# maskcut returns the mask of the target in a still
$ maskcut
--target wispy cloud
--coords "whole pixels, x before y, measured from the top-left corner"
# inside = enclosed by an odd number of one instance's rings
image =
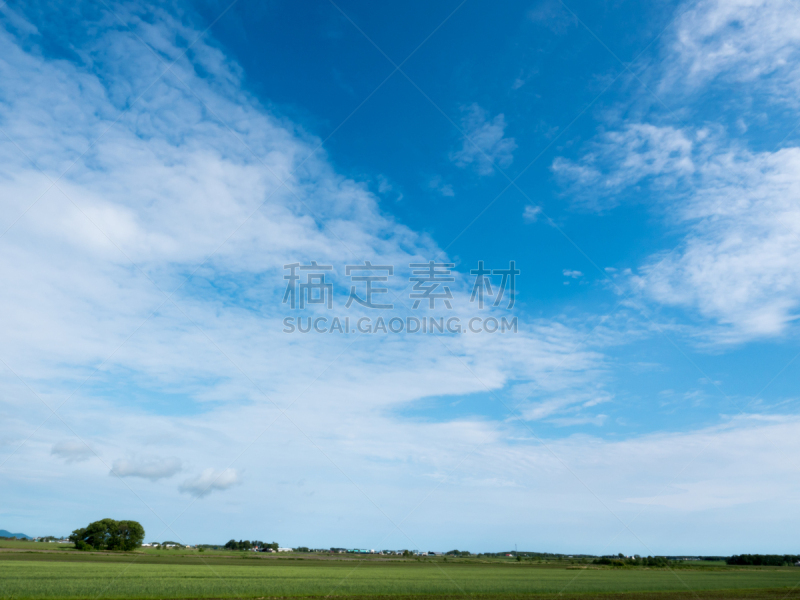
[[[461,148],[450,155],[451,160],[458,166],[464,168],[470,166],[474,168],[478,174],[485,176],[495,173],[495,165],[504,168],[510,166],[513,161],[513,152],[518,147],[513,137],[505,137],[506,122],[502,113],[490,119],[486,111],[477,104],[473,104],[463,109],[465,114],[462,118],[462,127],[465,133]]]
[[[779,335],[796,319],[800,300],[800,149],[793,148],[771,153],[753,153],[743,150],[726,151],[711,157],[701,167],[701,181],[679,213],[689,232],[675,253],[654,256],[643,268],[641,277],[635,280],[648,294],[664,303],[692,307],[720,325],[714,336],[721,341],[737,342],[755,338]]]
[[[572,26],[577,26],[578,24],[574,16],[569,13],[560,2],[553,0],[537,0],[527,14],[528,19],[535,24],[546,27],[554,33],[559,34],[563,34]]]
[[[452,184],[444,183],[442,177],[437,175],[431,178],[428,183],[429,188],[436,191],[445,197],[454,197],[455,193]]]
[[[401,191],[397,190],[395,185],[391,183],[384,175],[380,175],[377,177],[378,185],[378,193],[381,195],[390,197],[398,202],[403,200],[404,195]]]
[[[792,0],[702,0],[679,8],[683,13],[670,34],[665,61],[665,79],[661,86],[663,91],[692,92],[718,78],[731,82],[747,82],[752,84],[739,92],[749,94],[761,89],[769,92],[768,99],[797,104],[797,93],[800,88],[800,13]]]
[[[677,130],[668,126],[630,124],[620,131],[607,132],[591,143],[591,151],[577,163],[557,158],[552,168],[567,182],[569,193],[586,205],[606,209],[625,197],[625,192],[648,186],[659,197],[657,208],[670,216],[671,224],[684,229],[683,242],[674,251],[655,254],[642,265],[639,275],[632,280],[646,295],[665,304],[693,309],[704,318],[705,337],[724,343],[780,335],[795,319],[800,300],[800,208],[799,149],[790,148],[773,152],[751,152],[721,132],[710,133],[707,128]]]
[[[656,253],[644,261],[632,281],[647,299],[688,310],[703,339],[721,343],[735,343],[784,335],[797,319],[800,308],[800,203],[800,148],[752,150],[723,125],[708,124],[672,126],[667,123],[676,116],[653,111],[659,124],[624,119],[586,144],[579,159],[556,158],[551,166],[568,196],[580,205],[597,211],[612,208],[622,201],[648,202],[682,238],[674,250]],[[680,19],[667,33],[660,68],[663,92],[688,93],[707,91],[714,82],[748,82],[754,84],[731,98],[730,102],[758,93],[763,106],[775,102],[795,104],[800,76],[800,14],[795,3],[776,0],[730,2],[703,0],[679,7]],[[737,111],[734,131],[747,132]]]
[[[552,162],[552,170],[572,201],[592,210],[605,210],[614,207],[619,201],[619,197],[625,189],[635,185],[649,183],[661,190],[673,189],[682,179],[692,174],[695,169],[692,156],[694,136],[689,132],[667,126],[659,126],[643,123],[627,123],[623,129],[606,132],[590,143],[586,152],[576,161],[558,157]]]

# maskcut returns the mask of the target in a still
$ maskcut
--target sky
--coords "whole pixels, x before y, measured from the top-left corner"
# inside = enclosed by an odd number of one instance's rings
[[[102,517],[139,520],[149,542],[222,543],[232,538],[274,540],[285,546],[497,551],[513,548],[547,552],[656,555],[796,552],[800,437],[798,312],[800,283],[800,7],[788,0],[562,2],[558,0],[418,2],[117,2],[8,2],[0,5],[0,416],[0,527],[33,535],[62,535]],[[432,331],[431,320],[452,325]]]

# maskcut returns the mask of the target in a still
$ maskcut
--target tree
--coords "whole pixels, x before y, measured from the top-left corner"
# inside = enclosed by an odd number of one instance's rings
[[[109,518],[91,523],[86,527],[74,530],[69,538],[78,550],[108,550],[131,551],[140,546],[144,538],[145,532],[143,526],[137,522],[128,520],[118,521]]]
[[[111,539],[109,541],[108,550],[132,551],[142,545],[145,533],[143,526],[138,522],[130,520],[118,521],[116,529],[112,531]]]
[[[116,526],[116,522],[111,519],[102,519],[102,520],[90,523],[87,527],[74,530],[69,538],[78,550],[102,549],[106,548],[110,537],[109,529]]]

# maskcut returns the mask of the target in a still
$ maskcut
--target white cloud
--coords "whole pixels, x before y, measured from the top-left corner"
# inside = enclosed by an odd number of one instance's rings
[[[590,423],[601,424],[607,419],[605,415],[586,414],[585,410],[613,400],[612,396],[604,391],[591,392],[567,393],[560,392],[542,400],[527,401],[522,403],[519,411],[523,418],[530,421],[546,420],[559,425],[577,425]]]
[[[645,261],[634,281],[646,296],[664,304],[684,308],[706,321],[702,325],[704,337],[720,342],[736,342],[781,335],[796,318],[800,299],[800,222],[800,150],[792,148],[771,152],[752,152],[730,138],[720,127],[680,128],[628,122],[618,130],[607,131],[588,144],[579,160],[555,159],[552,169],[572,198],[585,207],[601,211],[614,206],[623,199],[636,201],[647,200],[683,238],[677,249],[656,254]]]
[[[721,126],[676,127],[625,121],[588,144],[579,160],[557,158],[551,167],[571,198],[595,211],[613,207],[622,200],[648,200],[683,239],[677,248],[648,257],[634,281],[647,298],[687,310],[699,318],[703,336],[718,342],[737,342],[784,335],[800,311],[800,190],[800,150],[754,151],[732,139]],[[715,82],[729,86],[729,101],[751,106],[753,93],[766,101],[795,104],[800,86],[800,11],[796,2],[780,0],[702,0],[677,8],[679,18],[665,37],[666,43],[656,70],[662,79],[662,92],[699,92],[698,103],[705,104],[710,86]],[[748,130],[738,112],[732,121],[740,134]],[[719,106],[723,116],[728,104]]]
[[[565,277],[569,277],[575,279],[577,279],[583,277],[583,273],[581,271],[575,270],[564,269],[562,272]]]
[[[293,338],[282,333],[284,264],[300,260],[338,265],[331,277],[342,286],[351,284],[339,267],[368,259],[375,264],[405,265],[441,254],[432,242],[384,215],[365,185],[337,175],[316,148],[318,140],[297,133],[290,124],[274,117],[238,87],[238,70],[216,49],[199,42],[190,57],[182,56],[173,68],[195,93],[173,78],[157,79],[164,65],[130,34],[117,30],[85,42],[111,72],[96,74],[67,61],[49,61],[23,50],[11,34],[0,34],[2,82],[15,92],[0,107],[7,133],[54,179],[86,148],[88,152],[58,183],[67,195],[52,187],[0,240],[5,255],[15,257],[0,268],[8,293],[1,298],[3,348],[15,357],[13,366],[47,387],[61,380],[83,381],[85,365],[104,365],[95,377],[104,381],[126,376],[147,392],[176,394],[192,406],[207,402],[270,403],[249,381],[253,379],[270,398],[293,398],[332,356],[341,355],[341,366],[325,376],[349,390],[348,376],[362,380],[359,392],[376,404],[409,401],[429,394],[465,392],[462,360],[481,363],[475,370],[490,386],[501,386],[510,378],[542,377],[554,361],[566,360],[565,366],[600,362],[601,357],[570,345],[576,332],[553,323],[536,323],[512,341],[451,339],[453,357],[430,339],[409,337],[354,353],[344,339]],[[12,144],[1,145],[6,228],[51,184]],[[131,17],[139,34],[176,59],[181,51],[169,44],[182,26],[165,13],[150,23]],[[390,395],[375,397],[372,387],[395,377],[398,384]],[[236,136],[206,112],[204,102],[222,119],[237,126]],[[110,127],[123,108],[154,81],[158,81]],[[459,275],[453,292],[468,296],[467,282]],[[376,364],[383,369],[380,381],[362,374]],[[399,293],[408,282],[398,275],[391,285]],[[495,359],[483,357],[489,347],[500,352]],[[131,402],[110,393],[111,402]],[[407,386],[408,373],[414,373],[415,385]],[[539,356],[536,366],[523,356]],[[176,290],[168,301],[163,290]],[[202,265],[191,280],[184,279]]]
[[[755,338],[779,335],[796,319],[800,300],[800,149],[792,148],[770,153],[754,153],[743,150],[733,150],[714,155],[701,166],[701,181],[677,216],[689,230],[677,252],[655,256],[642,270],[642,276],[636,281],[650,296],[664,303],[695,308],[704,317],[715,320],[722,327],[714,333],[718,340],[735,342]]]
[[[505,137],[505,131],[506,125],[504,115],[499,114],[490,120],[486,111],[476,103],[464,109],[465,114],[462,120],[462,127],[465,133],[461,149],[450,154],[450,158],[459,167],[473,166],[480,175],[492,175],[495,170],[495,165],[504,168],[510,166],[513,161],[513,153],[517,146],[514,138]]]
[[[202,498],[214,491],[224,491],[240,483],[240,476],[236,469],[230,468],[218,471],[212,468],[207,468],[197,477],[188,479],[181,484],[179,489],[182,493],[186,493],[198,498]]]
[[[528,205],[524,208],[523,215],[523,220],[527,223],[533,223],[537,221],[539,216],[542,211],[541,207],[532,205]]]
[[[620,130],[606,132],[590,143],[587,151],[576,162],[559,156],[552,162],[552,169],[557,178],[565,187],[572,200],[592,210],[602,210],[614,207],[625,188],[647,182],[662,190],[674,189],[681,179],[693,175],[695,168],[692,153],[694,145],[694,137],[691,133],[668,126],[662,127],[641,123],[628,123]]]
[[[95,456],[94,450],[85,443],[76,439],[63,440],[54,444],[51,449],[51,455],[56,456],[62,459],[67,463],[73,463],[86,461]]]
[[[171,477],[182,470],[181,460],[175,458],[152,458],[148,459],[119,459],[114,461],[110,475],[124,477],[138,477],[154,481],[165,478]]]
[[[787,101],[796,104],[797,93],[800,88],[800,12],[794,0],[701,0],[684,11],[682,7],[677,10],[683,12],[674,28],[665,61],[666,79],[662,86],[669,89],[697,88],[719,78],[731,82],[751,84],[757,80],[773,100]],[[750,86],[741,89],[742,93],[750,93],[755,90]]]
[[[616,202],[626,190],[647,187],[657,211],[668,216],[670,224],[682,232],[683,240],[677,248],[648,258],[633,281],[645,295],[664,304],[691,309],[706,320],[705,335],[719,342],[736,342],[779,335],[796,319],[800,298],[800,168],[800,150],[793,148],[772,152],[755,153],[740,147],[720,132],[711,135],[706,128],[696,130],[628,124],[622,131],[604,133],[578,163],[558,159],[553,168],[566,179],[567,188],[589,206],[606,207]]]

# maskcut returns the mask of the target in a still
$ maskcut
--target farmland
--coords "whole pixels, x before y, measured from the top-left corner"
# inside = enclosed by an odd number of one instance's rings
[[[740,598],[751,600],[782,600],[800,595],[795,589],[800,581],[800,568],[734,568],[721,565],[691,565],[673,569],[599,568],[560,562],[543,563],[505,560],[452,559],[397,560],[297,556],[271,556],[234,552],[139,552],[131,554],[58,551],[41,552],[7,548],[0,552],[0,598],[190,598],[327,597],[448,597],[515,598],[537,594],[542,598],[557,595],[580,598],[625,594],[630,600]]]

